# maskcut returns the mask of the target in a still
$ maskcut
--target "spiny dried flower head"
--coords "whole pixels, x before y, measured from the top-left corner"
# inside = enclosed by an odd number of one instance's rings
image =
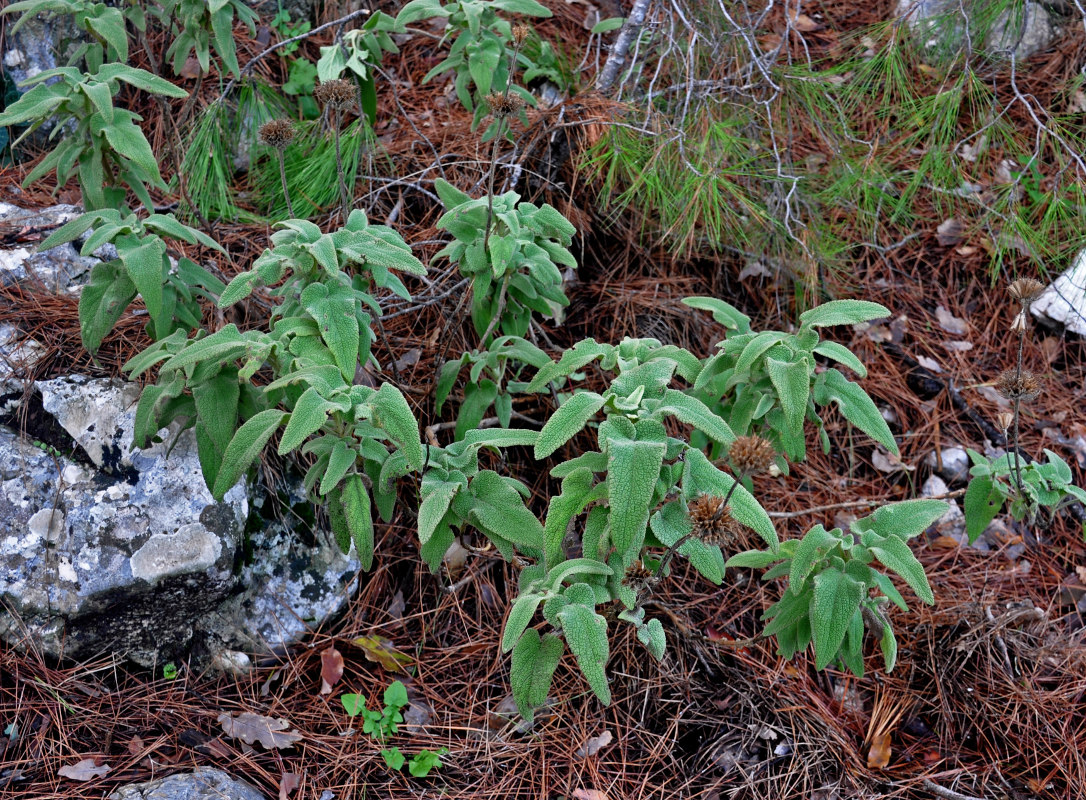
[[[322,106],[329,106],[335,108],[344,108],[354,102],[356,94],[355,87],[350,81],[343,79],[333,79],[318,84],[314,89],[313,96]]]
[[[261,144],[281,150],[285,149],[293,141],[295,134],[295,127],[289,119],[277,119],[264,123],[258,130],[258,137]]]
[[[519,112],[524,106],[524,100],[518,95],[510,93],[491,93],[486,96],[485,100],[492,113],[495,117],[502,118],[513,116]]]
[[[743,475],[750,476],[768,471],[774,464],[776,455],[771,443],[762,437],[754,435],[737,438],[730,448],[729,457],[734,468]]]
[[[1023,370],[1020,374],[1014,369],[1009,369],[1001,373],[996,383],[996,388],[1003,397],[1009,400],[1027,402],[1033,400],[1041,394],[1041,380],[1030,371]]]
[[[708,546],[724,547],[734,542],[741,530],[741,525],[731,515],[725,506],[722,498],[710,495],[701,495],[689,504],[688,513],[696,537]]]
[[[519,47],[523,45],[530,33],[530,28],[526,25],[522,23],[517,23],[512,26],[511,31],[512,39],[515,45]]]
[[[625,586],[636,589],[645,585],[654,578],[654,574],[641,563],[643,562],[637,561],[626,571],[621,582]]]
[[[1024,305],[1028,305],[1038,298],[1044,290],[1044,285],[1035,279],[1029,278],[1021,278],[1011,283],[1008,288],[1008,292],[1012,298]]]

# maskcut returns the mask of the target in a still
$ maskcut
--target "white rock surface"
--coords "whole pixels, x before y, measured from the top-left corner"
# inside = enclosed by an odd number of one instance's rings
[[[1086,336],[1086,249],[1077,254],[1070,268],[1059,276],[1030,307],[1031,313],[1042,322],[1064,326],[1069,331],[1081,336]]]

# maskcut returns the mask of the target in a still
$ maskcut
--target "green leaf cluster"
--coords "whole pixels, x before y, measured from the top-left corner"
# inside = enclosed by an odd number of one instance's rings
[[[848,299],[828,302],[800,314],[798,330],[793,333],[778,331],[750,331],[749,318],[725,302],[715,298],[697,297],[683,301],[691,307],[709,311],[727,330],[725,339],[717,345],[718,352],[707,360],[694,381],[693,394],[728,422],[736,435],[758,434],[768,439],[793,462],[804,459],[806,452],[804,425],[808,419],[817,425],[824,452],[829,452],[830,443],[817,408],[836,403],[844,418],[893,453],[899,452],[895,440],[879,410],[863,389],[834,367],[822,369],[819,360],[838,363],[864,378],[867,369],[853,353],[839,343],[820,339],[819,328],[837,325],[853,324],[890,315],[889,310],[874,302]]]
[[[528,104],[535,106],[535,98],[523,88],[511,84],[510,63],[513,50],[510,23],[498,16],[498,11],[537,17],[551,17],[553,12],[534,0],[456,0],[445,5],[438,0],[413,0],[402,7],[395,20],[399,28],[421,20],[445,18],[446,26],[442,41],[452,38],[448,56],[423,77],[423,84],[450,70],[455,70],[454,88],[457,96],[466,110],[474,112],[473,131],[489,111],[483,98],[493,91],[502,92],[507,87],[521,95]]]
[[[199,326],[201,319],[200,299],[216,299],[224,291],[224,284],[190,259],[182,257],[174,264],[168,254],[165,238],[204,246],[222,252],[222,248],[206,235],[181,223],[171,215],[152,214],[142,220],[131,214],[126,216],[114,209],[103,209],[86,213],[60,227],[41,243],[38,250],[47,250],[87,235],[80,252],[86,257],[108,243],[114,246],[117,257],[96,263],[80,296],[79,307],[80,332],[84,347],[93,354],[138,294],[142,298],[150,318],[148,333],[153,339],[161,340],[176,332],[188,332]]]
[[[386,689],[383,698],[384,706],[380,711],[366,708],[366,695],[351,693],[343,694],[340,699],[346,713],[353,718],[361,715],[363,719],[363,732],[369,735],[378,743],[383,743],[399,731],[399,726],[404,721],[402,711],[410,702],[403,682],[396,680]],[[410,775],[418,778],[427,777],[431,771],[442,766],[441,756],[448,752],[447,748],[440,748],[436,751],[422,749],[408,761],[397,745],[380,751],[386,766],[398,772],[407,762]]]
[[[762,615],[767,623],[762,635],[776,637],[779,653],[788,659],[814,645],[816,670],[838,661],[859,677],[864,674],[863,643],[865,630],[870,629],[880,643],[887,672],[894,668],[898,645],[884,607],[890,602],[907,611],[904,599],[887,575],[876,567],[877,563],[899,575],[924,603],[934,604],[934,596],[922,566],[907,543],[948,510],[945,502],[933,500],[910,500],[884,506],[868,516],[851,523],[849,532],[815,525],[801,539],[782,542],[777,552],[754,550],[738,553],[727,560],[725,567],[748,568],[769,568],[763,575],[763,580],[788,577],[788,586],[781,598]]]
[[[68,15],[72,17],[74,25],[86,38],[71,54],[66,66],[74,67],[83,62],[89,72],[95,72],[106,62],[126,63],[129,56],[128,25],[141,34],[145,33],[147,28],[146,12],[140,0],[130,0],[109,4],[87,0],[22,0],[4,8],[2,14],[19,13],[20,17],[10,28],[8,32],[13,35],[28,21],[44,13]]]
[[[532,311],[560,322],[562,310],[570,303],[564,293],[562,267],[575,270],[578,264],[569,249],[576,230],[561,213],[548,204],[540,206],[521,201],[518,194],[510,192],[491,198],[474,199],[438,178],[435,187],[447,211],[438,221],[438,227],[452,234],[455,240],[437,254],[457,265],[461,273],[472,280],[471,318],[478,335],[483,336],[497,314],[501,316],[493,329],[502,334],[522,337],[528,332]]]
[[[233,27],[236,21],[243,23],[251,35],[255,34],[257,14],[241,0],[160,0],[160,5],[155,13],[159,20],[171,34],[171,44],[165,55],[176,75],[180,74],[189,56],[195,56],[202,73],[210,71],[212,47],[227,70],[237,76],[241,75],[233,35]]]
[[[107,63],[90,72],[82,72],[71,66],[45,70],[24,82],[30,89],[0,114],[0,126],[28,125],[15,144],[55,116],[71,123],[54,126],[49,140],[59,138],[59,143],[30,171],[24,182],[24,186],[51,172],[56,172],[57,186],[62,186],[73,176],[77,178],[83,197],[84,208],[89,212],[108,208],[124,209],[126,189],[131,189],[149,212],[155,209],[147,187],[166,191],[155,156],[137,122],[143,119],[131,111],[115,108],[113,102],[122,82],[148,92],[169,97],[187,97],[186,91],[146,71],[120,63]]]
[[[1063,507],[1074,502],[1086,503],[1086,491],[1073,484],[1073,476],[1069,465],[1053,451],[1045,449],[1046,462],[1027,461],[1021,456],[1016,460],[1013,453],[1008,453],[992,460],[973,450],[967,451],[972,462],[971,477],[964,500],[967,535],[970,543],[975,542],[1002,508],[1008,504],[1011,515],[1018,520],[1028,519],[1031,524],[1036,520],[1041,510],[1046,509],[1052,517]],[[1082,529],[1086,537],[1086,524]]]
[[[370,15],[361,27],[344,32],[341,41],[320,48],[321,55],[316,65],[317,78],[322,82],[339,78],[348,71],[358,83],[361,93],[362,108],[372,126],[376,121],[376,106],[377,100],[374,68],[380,65],[384,52],[399,53],[389,33],[397,30],[396,20],[380,10]]]

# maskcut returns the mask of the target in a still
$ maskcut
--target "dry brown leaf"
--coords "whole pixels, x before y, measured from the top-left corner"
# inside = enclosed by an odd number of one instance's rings
[[[91,758],[86,758],[73,765],[67,765],[63,766],[58,770],[58,774],[63,777],[78,781],[85,782],[104,775],[108,773],[111,768],[107,765],[96,765],[95,759]]]
[[[180,72],[181,77],[189,79],[196,79],[203,73],[198,60],[194,57],[189,56],[183,65]]]
[[[872,452],[871,458],[873,467],[882,472],[889,473],[901,471],[906,471],[910,472],[915,471],[916,467],[906,464],[898,457],[880,447],[876,447]]]
[[[591,737],[576,751],[576,757],[583,759],[596,755],[601,749],[611,743],[613,736],[609,730],[605,730],[597,736]]]
[[[226,735],[232,738],[237,738],[250,745],[258,741],[268,750],[275,748],[288,748],[304,738],[300,733],[287,730],[291,725],[283,719],[275,719],[250,712],[243,712],[236,718],[227,713],[220,714],[217,719]]]
[[[942,343],[949,350],[959,352],[964,352],[972,350],[974,346],[972,342],[961,340],[953,340]]]
[[[884,769],[889,763],[892,751],[890,743],[890,734],[886,732],[877,734],[872,737],[872,743],[867,756],[867,764],[869,768],[876,769]]]
[[[940,327],[947,332],[959,336],[964,334],[968,331],[968,326],[965,320],[956,317],[942,305],[938,305],[935,311],[937,320]]]
[[[814,32],[822,29],[823,26],[806,14],[800,13],[795,13],[790,20],[791,26],[796,30],[802,33]]]
[[[573,800],[610,800],[609,796],[605,793],[598,790],[590,789],[577,789],[573,791],[572,796]]]
[[[389,672],[405,672],[407,667],[413,663],[412,657],[397,650],[390,640],[378,635],[357,637],[352,642],[362,650],[367,659],[376,662]]]
[[[279,793],[279,800],[288,800],[290,794],[299,787],[301,780],[301,776],[295,773],[283,772],[281,775]]]
[[[963,241],[963,227],[961,223],[954,218],[948,218],[937,227],[936,237],[939,244],[946,247],[957,245]]]
[[[144,749],[144,744],[142,739],[138,736],[133,736],[130,740],[127,746],[127,751],[134,756],[138,756],[142,754]]]
[[[335,684],[340,680],[343,674],[344,666],[343,657],[333,645],[321,652],[321,661],[322,665],[321,672],[322,683],[320,694],[326,695],[331,693]]]
[[[930,542],[928,546],[938,550],[950,550],[958,548],[961,544],[958,540],[951,536],[945,535],[940,535]]]
[[[919,354],[917,357],[917,362],[926,369],[934,373],[941,373],[942,371],[941,365],[933,359]]]

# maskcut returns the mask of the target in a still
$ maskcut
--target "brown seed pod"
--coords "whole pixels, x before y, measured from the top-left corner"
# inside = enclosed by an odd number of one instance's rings
[[[1041,380],[1030,371],[1023,370],[1020,375],[1013,369],[1009,369],[1000,374],[995,387],[1004,398],[1014,401],[1028,402],[1039,396],[1041,392]]]
[[[517,23],[512,26],[511,31],[512,39],[516,46],[522,46],[530,34],[530,28],[526,25],[522,23]]]
[[[517,94],[491,93],[486,96],[485,100],[493,115],[499,118],[503,118],[515,115],[524,107],[524,100]]]
[[[356,95],[355,87],[350,81],[343,79],[334,79],[320,83],[314,88],[313,97],[323,106],[330,106],[334,108],[345,108],[354,102]]]
[[[1012,298],[1025,305],[1032,303],[1044,290],[1044,285],[1035,279],[1029,278],[1022,278],[1011,283],[1008,288],[1008,292]]]
[[[741,524],[733,518],[725,506],[722,498],[709,495],[701,495],[690,503],[688,513],[694,532],[698,539],[708,546],[724,547],[734,542],[741,530]]]
[[[733,466],[739,473],[749,476],[758,474],[768,471],[775,462],[776,454],[771,443],[759,436],[744,436],[736,439],[729,451],[729,457]]]
[[[295,136],[295,126],[289,119],[277,119],[264,123],[258,130],[258,137],[260,142],[267,146],[282,150],[286,148],[293,140]]]

